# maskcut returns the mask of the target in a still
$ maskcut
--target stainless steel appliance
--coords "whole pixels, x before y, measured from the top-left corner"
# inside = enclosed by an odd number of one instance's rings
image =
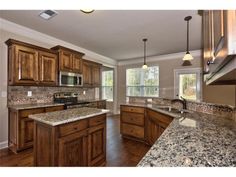
[[[63,72],[61,71],[59,75],[59,82],[60,86],[83,86],[83,76],[81,74],[68,72]]]
[[[78,93],[68,92],[59,92],[54,94],[54,102],[57,103],[64,103],[65,105],[65,109],[69,109],[83,107],[88,107],[90,106],[90,102],[86,101],[79,101],[77,97],[78,97]]]

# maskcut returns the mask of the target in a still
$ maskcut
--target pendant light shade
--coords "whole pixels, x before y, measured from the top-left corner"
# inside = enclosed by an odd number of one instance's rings
[[[148,67],[146,63],[146,45],[147,39],[145,38],[143,39],[144,45],[144,63],[142,67],[143,69],[147,69]]]
[[[81,13],[82,12],[86,14],[89,14],[95,11],[93,10],[95,9],[81,9]]]
[[[190,16],[188,16],[183,19],[186,21],[187,21],[187,42],[186,53],[183,58],[183,62],[184,61],[182,65],[183,66],[188,66],[192,65],[190,61],[194,59],[193,58],[189,51],[189,21],[193,18]]]

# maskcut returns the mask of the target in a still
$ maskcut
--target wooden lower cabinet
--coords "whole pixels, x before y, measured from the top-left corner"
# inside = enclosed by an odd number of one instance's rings
[[[147,108],[130,106],[122,105],[121,106],[121,123],[120,130],[123,137],[130,138],[135,140],[142,141],[152,146],[155,142],[169,125],[173,119],[173,118],[169,116]]]
[[[33,134],[34,124],[33,126],[34,121],[31,119],[27,117],[32,114],[37,114],[47,112],[62,110],[64,109],[64,106],[52,106],[54,107],[39,108],[20,110],[16,110],[9,108],[9,132],[8,143],[9,147],[12,151],[16,153],[25,149],[33,147]]]
[[[101,166],[105,165],[106,159],[106,114],[101,114],[103,115],[95,116],[90,118],[77,121],[56,126],[51,126],[40,122],[34,121],[34,127],[35,132],[34,135],[34,165],[37,166]]]

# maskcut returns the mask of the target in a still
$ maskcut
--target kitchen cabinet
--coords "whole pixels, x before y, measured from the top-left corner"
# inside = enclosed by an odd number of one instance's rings
[[[145,141],[145,120],[144,116],[145,112],[145,109],[140,107],[124,106],[122,104],[121,109],[121,120],[120,131],[124,138],[125,137],[132,138],[137,140],[140,141]]]
[[[56,53],[48,49],[37,46],[19,41],[10,39],[5,42],[8,46],[8,85],[34,85],[39,86],[50,85],[54,86],[57,85],[57,76],[58,68],[57,64],[58,64],[57,60],[58,60]]]
[[[34,129],[33,124],[34,121],[31,119],[27,117],[32,114],[37,114],[47,112],[55,111],[64,109],[64,106],[52,106],[54,107],[38,108],[21,110],[17,110],[9,108],[9,121],[8,119],[9,125],[9,135],[8,139],[9,147],[12,151],[16,153],[25,149],[30,148],[33,146],[33,133]]]
[[[36,121],[34,123],[35,128],[34,139],[34,165],[37,166],[95,166],[101,166],[105,165],[106,159],[106,113],[101,115],[95,116],[85,119],[79,120],[69,123],[53,126]]]
[[[236,71],[236,67],[235,62],[232,62],[232,60],[236,60],[235,56],[236,54],[236,47],[235,43],[236,39],[236,19],[235,21],[236,11],[234,10],[204,10],[203,13],[203,61],[203,67],[205,75],[205,81],[208,85],[211,84],[216,84],[216,85],[220,84],[231,85],[236,83],[235,75]]]
[[[123,137],[128,138],[129,138],[146,143],[146,144],[153,145],[155,142],[161,135],[171,122],[172,122],[173,118],[164,114],[151,110],[147,108],[131,106],[123,105],[121,105],[121,122],[120,131]]]
[[[147,129],[146,127],[147,132],[147,136],[146,136],[148,144],[153,145],[155,142],[161,135],[167,127],[171,122],[173,118],[171,117],[148,109],[147,112]]]
[[[101,84],[101,64],[100,64],[93,62],[84,60],[83,65],[83,84],[84,86],[95,87],[99,87]]]
[[[50,49],[54,50],[58,52],[59,60],[59,70],[62,71],[76,73],[82,73],[82,66],[83,60],[82,58],[84,54],[74,50],[61,46],[58,45]]]

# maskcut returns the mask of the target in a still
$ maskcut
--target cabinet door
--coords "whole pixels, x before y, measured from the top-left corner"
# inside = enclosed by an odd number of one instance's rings
[[[73,66],[72,63],[73,57],[72,53],[65,51],[60,51],[59,58],[60,66],[60,70],[62,71],[66,71],[71,72],[73,70]]]
[[[83,83],[86,87],[86,85],[91,86],[92,84],[92,71],[91,66],[89,62],[83,62]]]
[[[87,166],[87,147],[88,149],[87,142],[88,138],[87,137],[87,131],[82,131],[77,133],[71,134],[69,135],[59,139],[59,158],[58,163],[59,161],[59,166]]]
[[[38,69],[38,52],[35,50],[31,48],[20,46],[16,46],[15,51],[16,60],[15,61],[15,71],[8,71],[10,72],[14,72],[15,74],[15,83],[20,84],[24,84],[35,85],[39,81],[38,74],[39,76]]]
[[[159,136],[159,125],[155,122],[149,117],[148,116],[147,127],[147,131],[146,129],[147,133],[146,135],[147,137],[147,142],[151,145],[153,145],[158,138]]]
[[[105,163],[106,155],[106,124],[100,124],[102,125],[98,125],[89,129],[88,146],[88,166],[97,166],[101,165]]]
[[[32,119],[26,118],[20,118],[20,131],[19,144],[20,148],[24,149],[30,147],[34,146],[33,145],[33,133],[34,123],[33,125],[34,121]]]
[[[39,52],[39,60],[40,66],[39,64],[40,72],[40,80],[41,84],[46,85],[56,85],[57,83],[58,66],[57,65],[57,55],[51,53],[43,52]]]
[[[73,57],[73,72],[80,73],[82,73],[82,59],[80,55],[78,55],[74,54]]]
[[[94,65],[92,69],[92,80],[93,86],[100,86],[101,84],[101,79],[100,66]]]

